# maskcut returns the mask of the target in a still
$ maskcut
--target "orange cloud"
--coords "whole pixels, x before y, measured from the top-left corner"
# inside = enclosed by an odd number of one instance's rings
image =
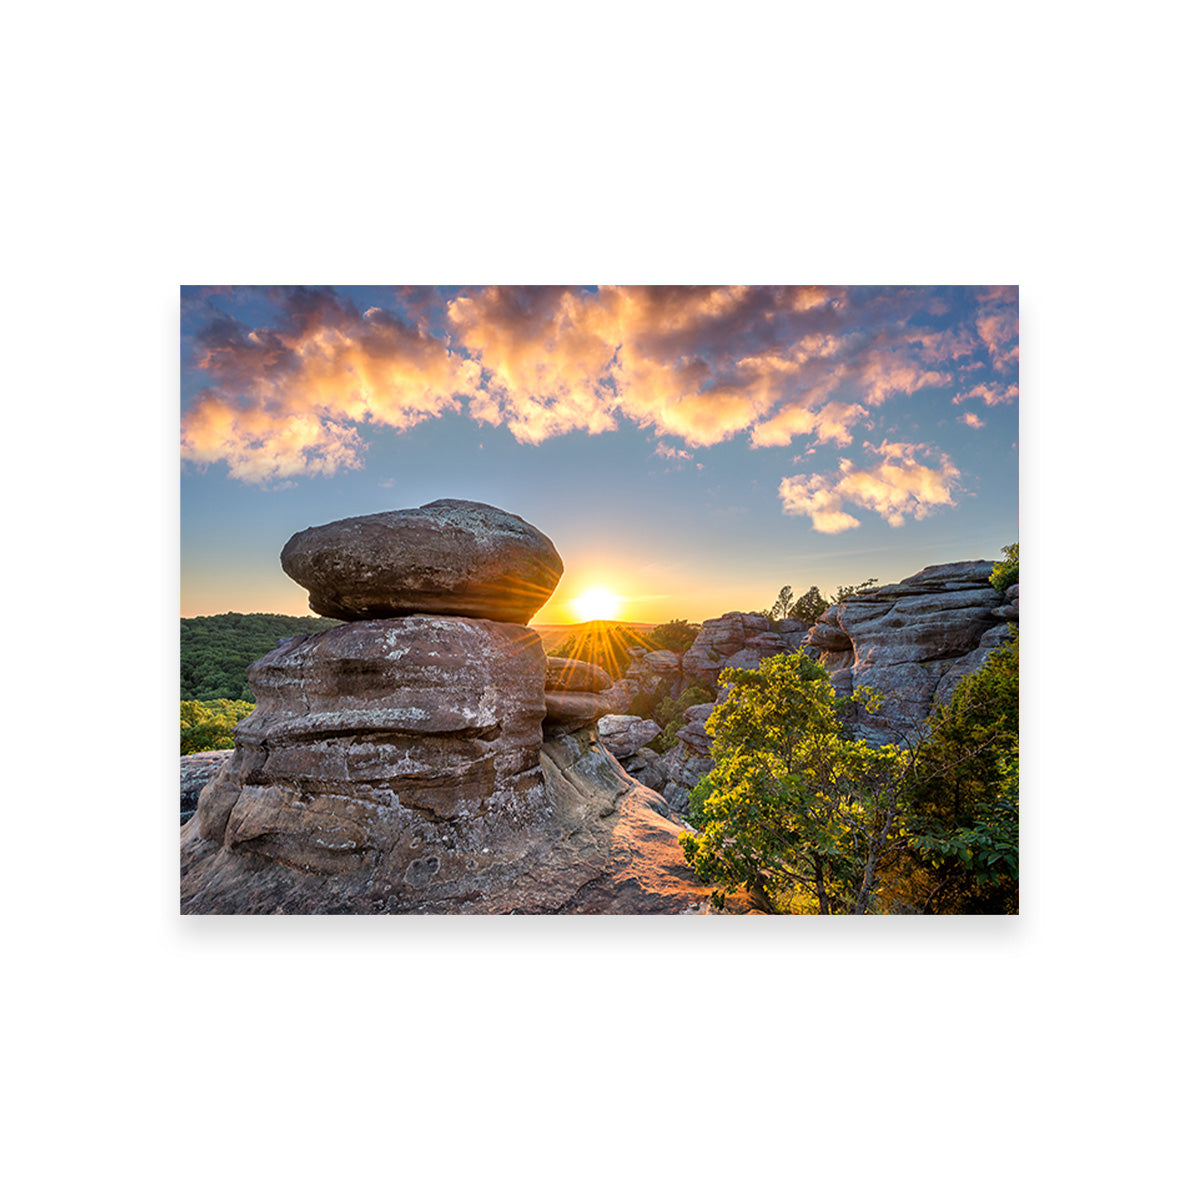
[[[376,307],[361,315],[327,289],[293,289],[280,295],[287,314],[277,328],[248,329],[228,317],[215,321],[199,336],[196,362],[213,380],[183,416],[181,450],[184,459],[202,465],[225,460],[234,479],[262,484],[301,474],[331,474],[340,469],[359,467],[365,445],[356,425],[364,422],[402,431],[460,405],[455,395],[472,395],[479,383],[479,365],[449,351],[441,342]]]
[[[863,445],[881,459],[870,467],[858,467],[848,459],[840,459],[838,476],[817,475],[784,477],[779,488],[785,514],[810,515],[815,531],[832,534],[860,525],[858,519],[843,510],[846,503],[875,512],[895,528],[903,525],[908,517],[922,521],[935,507],[954,504],[953,491],[961,474],[948,458],[921,444],[883,442],[878,447]],[[935,466],[918,459],[935,457]]]
[[[982,417],[970,411],[965,411],[959,419],[970,428],[977,429],[984,427],[985,423]]]
[[[1019,358],[1018,293],[1016,287],[993,287],[982,292],[979,298],[981,303],[976,318],[976,328],[990,355],[994,368],[1003,369],[1016,364]]]
[[[183,418],[182,456],[200,466],[225,460],[234,478],[260,483],[360,466],[371,425],[400,432],[464,405],[475,421],[509,429],[517,440],[531,445],[574,431],[604,434],[625,420],[691,448],[713,445],[744,433],[754,447],[784,447],[797,438],[848,447],[861,427],[873,428],[872,410],[899,396],[951,385],[966,367],[957,364],[986,348],[994,363],[1007,366],[1017,354],[1015,289],[986,289],[966,323],[942,331],[919,327],[923,315],[948,309],[925,289],[857,289],[833,287],[535,287],[468,288],[447,303],[438,289],[408,288],[395,293],[405,319],[376,306],[362,313],[333,289],[277,289],[270,295],[282,315],[268,327],[252,328],[220,315],[195,338],[195,366],[210,378]],[[994,404],[1015,399],[1016,388],[991,384],[960,394]]]
[[[986,406],[991,407],[1014,402],[1018,398],[1019,392],[1018,385],[1014,384],[1003,387],[998,383],[979,383],[968,391],[959,393],[955,395],[952,402],[956,405],[971,399],[982,399]]]

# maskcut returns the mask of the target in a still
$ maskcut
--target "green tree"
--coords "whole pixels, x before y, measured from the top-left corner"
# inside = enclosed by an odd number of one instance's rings
[[[895,889],[898,900],[907,907],[929,913],[1016,913],[1019,903],[1019,638],[1015,629],[1009,641],[990,654],[982,667],[959,683],[947,704],[937,707],[929,719],[929,733],[916,752],[910,821],[910,855]]]
[[[790,585],[785,585],[780,591],[778,596],[772,607],[768,611],[767,616],[773,622],[785,619],[790,615],[793,598],[793,591]]]
[[[814,585],[801,597],[793,603],[789,615],[793,619],[804,621],[810,625],[814,624],[825,610],[829,607],[831,602],[824,597],[818,587]]]
[[[692,792],[690,816],[697,829],[679,838],[687,861],[704,881],[714,884],[713,901],[720,907],[731,891],[744,887],[757,907],[769,912],[816,909],[823,914],[870,911],[884,871],[905,846],[905,786],[910,754],[893,746],[878,747],[846,737],[842,715],[852,701],[875,709],[879,700],[861,689],[845,700],[837,701],[825,670],[801,653],[765,659],[758,668],[725,670],[719,682],[731,689],[708,721],[715,767]]]
[[[878,579],[873,577],[856,585],[846,585],[839,587],[831,603],[840,604],[852,596],[869,589],[878,583]]]
[[[997,563],[990,576],[989,581],[995,590],[1002,595],[1008,587],[1015,583],[1019,582],[1019,542],[1001,548],[1005,558]]]
[[[657,648],[670,650],[684,654],[692,645],[699,632],[699,626],[680,618],[669,621],[654,628],[649,635],[649,641]]]
[[[234,726],[254,709],[254,703],[224,699],[209,701],[182,701],[180,705],[181,723],[180,754],[185,755],[210,750],[234,748]]]

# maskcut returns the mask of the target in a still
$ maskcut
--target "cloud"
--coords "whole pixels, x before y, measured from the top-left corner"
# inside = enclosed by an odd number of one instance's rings
[[[959,420],[970,428],[977,429],[984,427],[985,421],[977,414],[970,411],[965,411],[959,419]]]
[[[671,460],[691,460],[694,455],[684,450],[670,446],[660,442],[656,446],[654,452],[655,456]]]
[[[799,475],[782,478],[779,488],[785,514],[810,516],[815,531],[834,534],[859,525],[859,520],[843,509],[847,503],[876,513],[894,527],[902,526],[909,517],[921,521],[939,506],[955,504],[953,494],[961,473],[946,456],[923,444],[884,442],[876,447],[864,442],[863,448],[878,458],[870,466],[858,466],[845,457],[839,461],[838,475]]]
[[[968,391],[959,393],[955,395],[952,402],[956,405],[971,399],[982,399],[986,406],[992,407],[1013,402],[1018,399],[1019,391],[1017,383],[1005,386],[994,382],[977,384]]]
[[[1016,287],[993,287],[982,291],[979,296],[979,306],[976,316],[976,328],[991,357],[993,366],[997,369],[1006,369],[1017,364],[1019,357],[1018,292]]]
[[[210,379],[183,416],[181,447],[183,459],[202,465],[225,460],[234,479],[263,484],[299,474],[328,474],[361,466],[365,443],[357,425],[376,425],[402,431],[460,405],[455,396],[472,394],[478,386],[479,367],[411,324],[378,307],[361,313],[330,289],[292,288],[272,292],[280,315],[275,324],[252,328],[221,314],[195,336],[195,366]]]
[[[397,311],[375,306],[364,312],[331,288],[252,289],[255,305],[234,304],[234,312],[273,310],[257,324],[245,324],[206,299],[208,322],[187,340],[203,385],[183,418],[182,456],[200,466],[224,460],[235,478],[258,483],[361,466],[372,426],[398,432],[463,407],[477,423],[507,428],[518,441],[533,445],[574,431],[598,436],[628,422],[693,450],[745,435],[754,448],[785,447],[798,439],[845,448],[875,424],[874,411],[896,397],[967,384],[960,377],[984,356],[1006,371],[1016,357],[1016,289],[952,290],[905,288],[696,286],[506,287],[398,288],[392,294]],[[1003,404],[1016,396],[1015,385],[992,384],[986,396],[977,389],[956,396]]]

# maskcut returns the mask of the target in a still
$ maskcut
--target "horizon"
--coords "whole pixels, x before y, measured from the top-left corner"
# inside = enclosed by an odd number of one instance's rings
[[[788,585],[798,597],[815,585],[827,596],[871,577],[890,584],[940,562],[1001,558],[1001,546],[1018,541],[1018,295],[1016,287],[940,287],[181,287],[181,617],[257,612],[310,616],[306,591],[282,573],[278,552],[294,532],[342,518],[417,507],[443,497],[481,501],[519,515],[552,539],[565,565],[558,588],[530,624],[585,624],[587,612],[630,623],[698,622],[732,611],[761,611]]]

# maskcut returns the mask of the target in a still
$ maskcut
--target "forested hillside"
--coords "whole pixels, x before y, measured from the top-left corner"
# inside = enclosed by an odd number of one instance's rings
[[[181,701],[240,700],[254,702],[247,680],[248,666],[276,647],[280,638],[314,633],[337,626],[342,622],[322,617],[301,617],[259,613],[228,613],[220,615],[180,619]]]

